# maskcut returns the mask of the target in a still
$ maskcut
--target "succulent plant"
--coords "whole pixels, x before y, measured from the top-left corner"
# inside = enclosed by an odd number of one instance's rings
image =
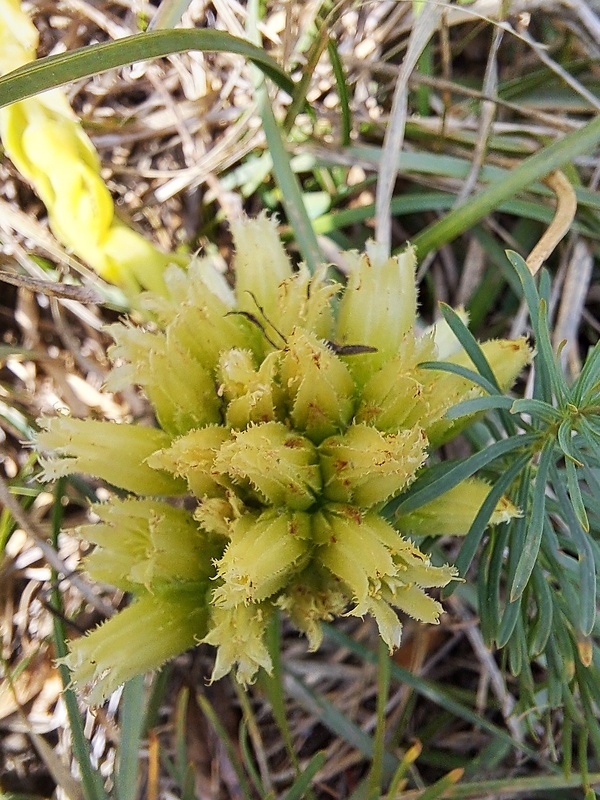
[[[134,382],[142,387],[155,410],[158,427],[60,418],[46,420],[38,442],[46,479],[82,470],[133,494],[98,506],[99,523],[82,528],[79,535],[97,545],[86,564],[91,576],[134,594],[134,603],[92,633],[74,642],[68,660],[78,684],[92,683],[91,701],[100,701],[113,686],[201,641],[218,647],[213,680],[236,668],[239,680],[250,683],[259,669],[272,667],[264,630],[279,608],[307,637],[311,648],[319,647],[322,622],[342,614],[373,615],[389,648],[399,645],[402,627],[396,608],[423,622],[437,623],[442,607],[425,590],[446,585],[457,573],[451,565],[436,566],[405,534],[465,534],[490,488],[474,478],[393,525],[380,513],[386,501],[403,493],[425,466],[431,443],[447,438],[454,430],[444,414],[453,404],[482,393],[477,385],[458,375],[419,367],[436,356],[435,332],[416,333],[415,253],[409,248],[398,257],[382,258],[374,244],[363,254],[348,254],[351,271],[345,288],[328,279],[325,267],[312,277],[303,265],[294,272],[279,239],[274,221],[262,216],[232,224],[237,253],[234,290],[201,258],[186,272],[172,266],[165,272],[166,295],[148,295],[141,301],[154,321],[144,329],[128,323],[112,325],[114,368],[107,385],[115,390]],[[526,340],[486,342],[482,347],[503,390],[508,389],[531,355]],[[492,520],[500,522],[518,513],[506,498],[498,506]],[[473,367],[460,350],[447,358]]]

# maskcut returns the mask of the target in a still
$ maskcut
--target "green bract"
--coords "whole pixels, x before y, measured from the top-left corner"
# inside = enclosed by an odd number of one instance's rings
[[[47,478],[80,469],[144,498],[111,501],[97,509],[101,523],[83,528],[80,535],[98,545],[86,564],[92,576],[133,593],[138,599],[125,611],[73,645],[68,661],[77,682],[95,683],[92,699],[98,700],[133,671],[152,668],[197,641],[218,647],[213,679],[236,667],[240,680],[251,681],[259,667],[271,668],[264,631],[275,610],[280,608],[317,648],[321,640],[320,623],[342,613],[373,615],[389,648],[398,646],[402,630],[395,608],[423,621],[437,623],[441,607],[425,590],[446,585],[457,574],[452,566],[436,566],[401,532],[465,534],[490,488],[473,480],[400,520],[399,531],[379,513],[385,502],[403,492],[424,467],[432,435],[448,438],[453,423],[443,418],[450,405],[482,393],[479,387],[459,375],[419,367],[437,356],[434,334],[417,335],[413,251],[383,260],[375,248],[349,257],[352,269],[346,288],[327,280],[325,268],[312,278],[303,266],[294,274],[272,221],[263,216],[233,225],[237,252],[235,292],[201,260],[185,273],[173,266],[164,275],[170,297],[146,297],[156,321],[148,331],[125,324],[112,326],[114,369],[108,385],[115,389],[134,381],[144,387],[162,430],[140,426],[58,419],[48,420],[37,446],[56,455],[43,462]],[[483,344],[483,349],[502,389],[508,388],[531,355],[526,341]],[[508,520],[517,510],[503,500],[493,520]],[[464,352],[447,358],[473,368]],[[177,497],[186,490],[189,496],[184,506]]]

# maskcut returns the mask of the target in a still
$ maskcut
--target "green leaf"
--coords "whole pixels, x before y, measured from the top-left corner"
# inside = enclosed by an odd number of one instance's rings
[[[539,311],[539,297],[534,279],[529,270],[523,258],[515,251],[507,250],[506,255],[508,259],[513,266],[519,278],[532,322],[533,326],[537,326],[537,319]]]
[[[445,414],[445,419],[456,419],[464,416],[468,416],[480,412],[498,409],[511,410],[513,405],[513,399],[509,397],[498,395],[470,399],[463,401],[452,407]]]
[[[120,735],[117,753],[117,766],[115,774],[116,791],[118,800],[136,800],[139,777],[139,762],[145,710],[144,675],[139,675],[126,682],[124,686],[120,706]]]
[[[588,351],[583,367],[572,389],[571,396],[571,402],[576,406],[580,408],[593,400],[593,396],[600,394],[600,341]]]
[[[503,551],[506,543],[507,533],[506,526],[502,526],[499,532],[492,530],[483,552],[480,558],[479,567],[477,571],[477,607],[479,615],[481,632],[486,646],[491,648],[496,638],[499,621],[499,610],[500,580],[502,569]]]
[[[503,613],[498,632],[496,642],[498,648],[504,648],[510,640],[514,632],[515,627],[521,611],[521,596],[517,600],[507,603]]]
[[[541,299],[536,288],[534,279],[522,257],[513,251],[507,251],[507,257],[516,270],[522,285],[525,298],[528,307],[533,329],[537,340],[542,349],[537,354],[535,360],[535,387],[534,396],[552,405],[553,399],[552,387],[557,381],[555,373],[557,368],[554,356],[545,339],[544,335],[548,325],[544,325],[546,306]]]
[[[539,419],[548,425],[554,424],[561,421],[562,417],[561,413],[552,405],[544,401],[533,398],[526,398],[513,401],[511,412],[530,416]]]
[[[327,760],[327,754],[323,752],[319,752],[312,756],[308,763],[303,767],[303,771],[296,779],[281,800],[301,800],[306,794],[314,777],[325,764]]]
[[[522,161],[518,167],[512,170],[503,178],[477,194],[473,198],[421,232],[413,241],[420,259],[428,253],[455,239],[500,205],[505,200],[529,188],[532,183],[572,160],[577,156],[594,150],[600,141],[600,117],[596,117],[575,131],[566,135]]]
[[[502,456],[521,449],[527,449],[537,440],[537,436],[532,434],[523,434],[496,442],[483,451],[478,452],[448,469],[441,471],[441,475],[430,482],[426,474],[414,482],[408,491],[388,503],[383,512],[388,517],[395,513],[407,513],[436,498],[448,491],[465,479]]]
[[[525,453],[515,460],[509,469],[505,470],[495,482],[480,509],[468,533],[463,542],[455,563],[460,575],[464,577],[475,555],[478,546],[488,524],[491,516],[498,502],[511,486],[513,482],[526,466],[530,459],[529,453]],[[446,590],[442,596],[446,596],[450,593]]]
[[[537,366],[541,360],[547,373],[559,406],[564,406],[567,401],[568,393],[568,388],[564,376],[552,347],[550,339],[550,334],[548,325],[547,304],[544,299],[540,299],[539,304],[539,311],[537,317],[537,324],[535,331],[537,339],[536,344],[538,351],[536,359]]]
[[[512,602],[519,597],[527,584],[537,558],[539,550],[544,527],[547,520],[545,512],[545,503],[547,479],[549,470],[554,458],[554,440],[548,440],[545,444],[541,454],[534,486],[530,520],[522,552],[518,562],[514,579],[511,586],[510,597]]]
[[[133,63],[191,50],[236,53],[246,57],[258,67],[277,85],[292,96],[295,86],[292,80],[264,50],[243,39],[235,37],[225,32],[211,29],[177,29],[155,31],[129,36],[117,41],[91,45],[72,51],[45,57],[17,69],[0,79],[0,107],[32,96],[48,89]]]
[[[339,55],[336,42],[334,38],[330,36],[328,40],[328,52],[336,83],[340,103],[341,125],[341,145],[345,147],[350,144],[350,136],[352,127],[349,100],[349,95],[344,67]]]
[[[579,481],[580,477],[576,464],[568,457],[565,461],[565,469],[567,480],[568,493],[578,522],[586,533],[590,531],[590,526],[582,495]]]
[[[540,567],[536,565],[532,573],[532,586],[536,604],[536,616],[529,633],[529,652],[532,657],[536,657],[544,651],[553,626],[553,604],[552,595],[546,579]]]
[[[467,367],[449,362],[439,361],[425,361],[418,364],[419,368],[450,373],[463,377],[479,386],[490,395],[496,396],[500,390],[485,377],[478,373]]]
[[[560,504],[560,511],[564,517],[578,554],[579,589],[578,594],[579,602],[571,611],[577,610],[574,616],[574,626],[584,636],[588,636],[592,632],[596,617],[596,590],[598,566],[592,548],[591,539],[579,522],[575,510],[571,505],[565,488],[556,469],[552,469],[551,473],[553,490],[556,494]],[[565,469],[569,470],[569,461],[567,460]]]
[[[486,358],[478,342],[468,329],[456,311],[444,303],[440,303],[439,306],[443,317],[482,377],[486,379],[490,385],[494,387],[494,392],[500,392],[500,388],[497,383],[495,375]]]

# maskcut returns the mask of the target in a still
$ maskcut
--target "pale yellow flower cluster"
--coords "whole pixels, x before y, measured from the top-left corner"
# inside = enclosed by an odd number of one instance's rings
[[[98,546],[87,562],[91,575],[134,594],[139,599],[96,631],[74,643],[68,661],[76,681],[96,683],[91,698],[98,701],[115,685],[202,640],[218,647],[214,680],[236,667],[239,680],[250,682],[259,668],[272,668],[264,632],[275,611],[282,610],[316,649],[321,641],[321,622],[342,614],[373,615],[389,648],[399,645],[402,627],[396,608],[424,622],[437,623],[442,608],[426,590],[445,585],[457,574],[452,566],[435,566],[406,534],[466,534],[490,488],[474,479],[399,520],[396,528],[381,514],[387,500],[401,495],[424,468],[431,445],[452,435],[454,424],[443,416],[454,403],[482,394],[482,390],[462,376],[419,367],[437,356],[434,333],[416,334],[415,256],[410,248],[399,257],[381,258],[374,246],[364,254],[347,254],[352,270],[346,287],[328,280],[325,268],[312,278],[303,266],[295,273],[279,240],[274,222],[264,216],[232,225],[237,250],[235,291],[202,260],[185,272],[173,267],[164,274],[169,295],[143,298],[156,320],[147,330],[127,324],[112,325],[114,370],[107,385],[114,390],[134,382],[142,386],[155,410],[160,429],[61,418],[47,421],[37,445],[54,456],[43,461],[47,479],[76,471],[88,472],[138,496],[111,501],[96,510],[102,522],[82,529],[81,536]],[[482,347],[501,387],[508,388],[531,355],[526,341],[487,342]],[[505,521],[518,512],[506,499],[497,506],[492,522]],[[466,354],[460,350],[446,360],[473,367]]]

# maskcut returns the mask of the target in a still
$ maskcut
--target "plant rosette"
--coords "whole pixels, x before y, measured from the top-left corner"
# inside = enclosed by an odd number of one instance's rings
[[[202,258],[185,271],[172,265],[165,272],[166,295],[143,295],[140,302],[154,321],[145,328],[126,322],[110,326],[114,367],[106,386],[113,391],[135,382],[142,387],[155,411],[157,427],[64,418],[45,419],[37,441],[46,480],[78,471],[92,475],[132,494],[95,507],[100,522],[80,528],[78,535],[97,546],[86,561],[91,577],[133,594],[133,603],[89,634],[73,642],[66,661],[77,684],[90,687],[90,702],[101,702],[115,686],[202,641],[217,647],[213,680],[235,668],[240,681],[250,683],[260,667],[272,669],[265,637],[266,627],[276,610],[283,611],[316,649],[322,638],[320,623],[344,614],[373,616],[389,649],[399,645],[402,628],[397,609],[426,623],[437,623],[442,607],[426,590],[444,586],[457,575],[453,566],[435,565],[407,536],[467,532],[490,488],[474,478],[392,525],[381,513],[384,503],[402,494],[425,468],[429,450],[456,433],[456,423],[444,418],[447,409],[484,391],[461,375],[420,367],[443,353],[444,360],[473,369],[472,362],[456,341],[437,350],[443,331],[416,332],[415,256],[410,247],[398,257],[382,258],[374,244],[363,254],[349,253],[350,274],[345,287],[328,279],[325,267],[312,277],[304,266],[294,272],[271,219],[261,217],[231,224],[236,247],[235,290]],[[526,340],[487,342],[481,346],[503,392],[509,388],[532,354]],[[492,522],[505,521],[519,512],[503,497],[492,516]]]

